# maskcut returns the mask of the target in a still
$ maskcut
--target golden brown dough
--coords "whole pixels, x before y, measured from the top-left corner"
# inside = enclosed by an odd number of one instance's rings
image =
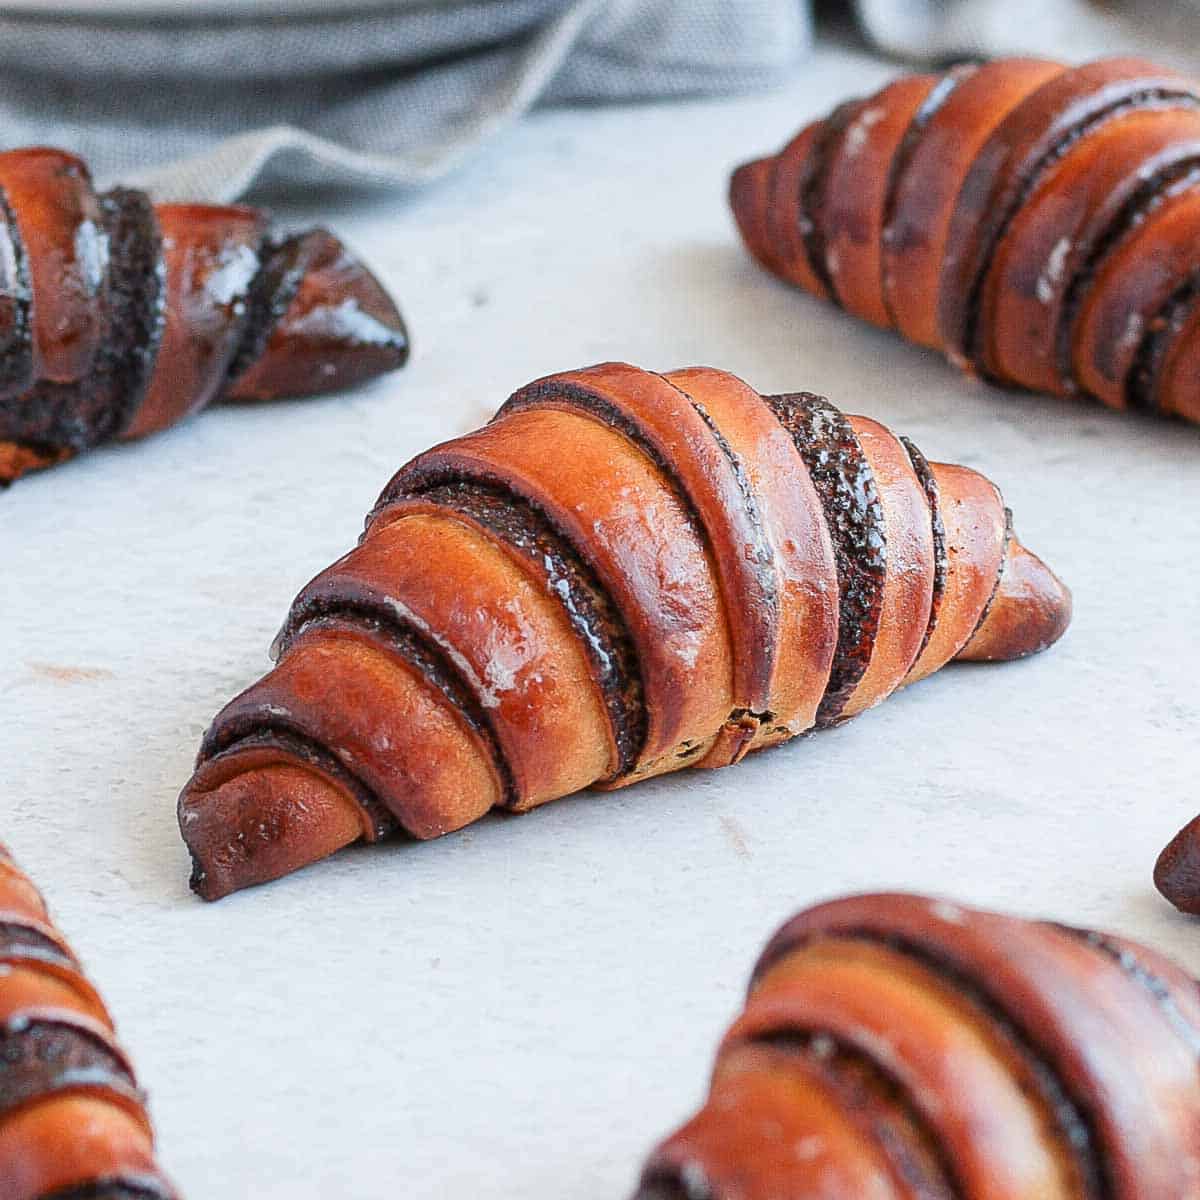
[[[1136,58],[1104,60],[1072,68],[1048,60],[1015,58],[900,79],[867,99],[848,102],[804,130],[777,155],[738,167],[729,194],[741,234],[753,255],[772,272],[862,318],[946,353],[959,366],[1000,382],[1063,396],[1083,393],[1112,407],[1154,410],[1200,420],[1200,84]]]
[[[63,151],[34,147],[0,153],[0,486],[113,439],[138,437],[161,430],[218,399],[261,400],[339,390],[401,366],[407,357],[407,335],[400,314],[378,281],[326,230],[314,229],[281,239],[271,237],[263,211],[239,205],[152,204],[142,192],[122,188],[97,196],[85,164]]]
[[[112,1019],[48,914],[41,895],[0,844],[0,1195],[6,1200],[175,1200],[175,1192],[155,1162],[152,1129],[131,1065],[115,1040]]]
[[[868,895],[833,901],[802,913],[782,928],[758,961],[744,1011],[721,1043],[707,1101],[698,1114],[652,1152],[634,1200],[1179,1200],[1196,1195],[1200,1173],[1200,995],[1195,981],[1154,951],[1114,936],[983,912],[916,895]]]
[[[302,589],[276,643],[276,669],[224,708],[204,739],[195,775],[180,797],[179,823],[194,860],[193,886],[206,899],[277,877],[361,838],[372,841],[395,829],[425,839],[462,827],[495,807],[520,811],[592,785],[611,788],[687,766],[720,767],[805,731],[850,718],[954,658],[1015,658],[1044,648],[1062,635],[1070,616],[1070,593],[1015,537],[995,486],[970,469],[928,463],[917,448],[867,418],[847,416],[808,393],[763,397],[733,375],[703,367],[663,375],[611,363],[541,379],[516,393],[487,427],[428,451],[402,469],[385,490],[357,547]]]

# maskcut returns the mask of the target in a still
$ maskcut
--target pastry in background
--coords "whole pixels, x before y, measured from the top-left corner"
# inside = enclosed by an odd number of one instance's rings
[[[217,400],[263,400],[340,390],[404,365],[409,340],[402,318],[380,282],[324,228],[275,238],[262,210],[237,205],[152,204],[142,192],[121,188],[97,196],[84,162],[62,151],[39,147],[0,152],[0,487],[35,469],[59,463],[104,442],[141,437],[168,427]]]
[[[704,367],[662,374],[612,363],[541,379],[516,393],[487,427],[417,456],[386,486],[359,545],[301,590],[277,640],[275,669],[225,707],[203,740],[196,772],[179,799],[180,826],[194,861],[193,887],[207,900],[285,874],[362,838],[372,842],[395,830],[423,840],[460,828],[495,808],[518,812],[590,786],[613,788],[689,766],[715,767],[856,715],[952,659],[1007,660],[1043,650],[1062,634],[1071,615],[1068,590],[1016,539],[997,488],[971,469],[928,462],[912,443],[808,393],[764,397],[730,374]]]
[[[1181,912],[1200,916],[1200,815],[1182,828],[1160,854],[1154,870],[1154,881],[1161,894]]]
[[[700,1112],[651,1154],[634,1200],[900,1200],[971,1197],[975,1200],[1183,1199],[1197,1195],[1197,1136],[1200,1129],[1200,993],[1194,980],[1155,952],[1119,937],[988,913],[914,895],[870,895],[838,900],[799,914],[774,937],[757,964],[746,1005],[719,1048],[709,1094]]]
[[[851,100],[800,132],[779,154],[739,166],[731,180],[731,205],[747,247],[769,271],[858,316],[944,353],[960,367],[998,382],[1061,396],[1085,395],[1114,408],[1162,412],[1200,422],[1200,84],[1140,59],[1118,58],[1075,67],[1041,59],[1014,58],[897,79],[869,98]]]
[[[115,1040],[112,1020],[67,943],[50,919],[40,893],[0,845],[0,1195],[6,1200],[175,1200],[176,1194],[156,1162],[152,1127],[130,1061]]]

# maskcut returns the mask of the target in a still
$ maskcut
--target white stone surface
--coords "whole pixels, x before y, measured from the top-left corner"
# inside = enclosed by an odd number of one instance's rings
[[[21,483],[1,498],[0,831],[35,876],[109,999],[151,1094],[164,1160],[191,1197],[609,1199],[627,1194],[645,1151],[700,1099],[718,1035],[735,1010],[753,957],[775,925],[798,907],[847,889],[916,888],[1143,936],[1200,970],[1200,933],[1154,895],[1149,876],[1156,851],[1196,809],[1200,595],[1196,572],[1200,431],[993,390],[964,380],[939,360],[792,292],[753,268],[739,248],[723,201],[727,169],[747,154],[775,149],[804,119],[887,76],[890,67],[832,50],[808,67],[791,92],[741,100],[540,114],[448,183],[415,198],[352,206],[314,196],[312,209],[344,232],[402,298],[416,336],[409,370],[350,397],[210,413],[142,445],[109,450]],[[734,369],[764,391],[808,387],[913,436],[930,456],[976,465],[1002,484],[1022,534],[1076,589],[1076,625],[1056,650],[1018,665],[952,668],[847,727],[716,773],[690,772],[613,795],[585,794],[517,819],[494,818],[436,843],[354,850],[282,882],[208,906],[191,897],[173,809],[203,728],[222,703],[265,669],[267,645],[297,588],[356,539],[363,515],[394,468],[427,445],[479,425],[515,386],[548,372],[617,357],[662,370],[699,362]]]

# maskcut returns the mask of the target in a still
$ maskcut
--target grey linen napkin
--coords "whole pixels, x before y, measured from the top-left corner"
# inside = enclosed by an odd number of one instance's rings
[[[311,0],[212,0],[194,5],[133,3],[47,11],[44,3],[0,9],[0,148],[42,142],[68,147],[88,159],[101,183],[117,180],[147,187],[156,197],[231,200],[261,183],[417,185],[437,178],[538,101],[606,100],[745,90],[778,81],[798,60],[811,38],[808,14],[799,0],[365,0],[354,3],[314,5]]]
[[[260,185],[332,184],[414,186],[439,178],[539,101],[595,101],[740,91],[778,83],[794,69],[812,41],[808,0],[13,0],[0,2],[0,148],[42,142],[70,148],[88,158],[102,184],[117,180],[146,186],[159,198],[231,200]],[[1077,60],[1102,54],[1143,53],[1171,65],[1200,69],[1200,0],[858,0],[848,7],[866,38],[885,53],[922,62],[979,54],[1035,53]]]

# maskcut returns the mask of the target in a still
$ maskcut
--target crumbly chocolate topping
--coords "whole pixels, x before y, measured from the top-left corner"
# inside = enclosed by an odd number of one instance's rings
[[[839,589],[839,630],[831,674],[817,714],[817,726],[834,724],[868,668],[879,627],[887,562],[887,544],[883,509],[868,461],[847,418],[824,398],[807,393],[763,397],[793,439],[821,500],[834,549]]]

